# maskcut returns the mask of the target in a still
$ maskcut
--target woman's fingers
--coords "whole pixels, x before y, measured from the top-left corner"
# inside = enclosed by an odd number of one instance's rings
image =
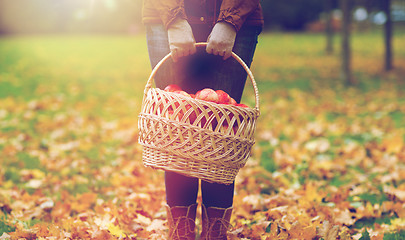
[[[208,43],[206,48],[206,52],[210,54],[222,56],[224,60],[225,59],[229,58],[231,56],[236,36],[236,31],[234,27],[230,24],[226,22],[220,22],[216,24],[212,30],[210,35],[207,40]]]
[[[208,41],[207,48],[206,46],[206,51],[208,54],[219,55],[217,56],[222,56],[224,60],[230,57],[232,53],[232,49],[230,46],[226,45],[224,46],[220,44],[218,44],[212,41]]]
[[[168,38],[172,59],[176,62],[179,58],[193,54],[196,52],[195,45],[195,41],[191,27],[188,22],[184,19],[178,18],[173,21],[169,26],[168,31]]]
[[[187,46],[173,46],[173,44],[170,48],[173,61],[177,62],[179,58],[194,54],[196,51],[195,43],[193,42],[189,43],[191,44],[187,44]]]

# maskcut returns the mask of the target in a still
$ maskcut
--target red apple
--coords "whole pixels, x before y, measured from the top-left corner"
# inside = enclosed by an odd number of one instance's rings
[[[220,103],[224,104],[229,103],[230,99],[230,97],[225,91],[221,90],[216,90],[216,92],[219,98],[219,103]]]
[[[236,105],[237,103],[231,96],[229,102],[229,103],[233,105]]]
[[[212,102],[217,103],[219,102],[219,97],[218,95],[214,90],[209,88],[206,88],[197,92],[195,98],[198,99]]]
[[[173,92],[177,91],[182,90],[178,85],[174,84],[169,84],[171,85],[166,86],[164,90],[165,91],[169,92]]]
[[[238,104],[237,102],[236,106],[246,108],[250,108],[246,105],[241,103]]]
[[[182,90],[177,90],[173,92],[176,93],[183,95],[187,97],[191,97],[190,94],[189,94],[186,92]]]

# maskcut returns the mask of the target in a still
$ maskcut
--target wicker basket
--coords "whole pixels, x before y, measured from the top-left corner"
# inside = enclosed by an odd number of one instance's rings
[[[215,182],[225,184],[231,184],[240,170],[245,164],[250,155],[251,148],[254,143],[254,133],[256,126],[256,121],[259,115],[259,103],[258,90],[252,73],[244,62],[236,54],[232,53],[232,57],[238,61],[248,74],[255,92],[255,108],[245,108],[232,105],[218,104],[188,97],[156,88],[152,88],[153,79],[158,69],[171,55],[169,54],[162,59],[152,71],[145,87],[141,111],[138,122],[139,134],[139,142],[143,147],[143,164],[148,167],[175,172],[188,176],[196,177],[209,182]],[[206,43],[197,43],[196,46],[206,46]]]

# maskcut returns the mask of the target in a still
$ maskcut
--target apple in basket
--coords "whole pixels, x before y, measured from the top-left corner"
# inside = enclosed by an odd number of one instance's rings
[[[230,98],[229,94],[222,90],[216,90],[216,92],[219,97],[219,103],[222,104],[229,104],[233,105],[237,104],[235,100],[231,97]]]
[[[177,90],[173,92],[187,97],[191,97],[191,95],[186,92],[182,90]]]
[[[177,86],[179,85],[173,84],[171,84],[167,86],[164,88],[164,92],[165,91],[169,92],[182,91],[181,87]]]
[[[237,104],[234,105],[236,106],[246,108],[250,108],[246,105],[241,103],[237,103]]]
[[[216,90],[217,95],[218,93],[219,99],[219,103],[222,104],[229,104],[233,105],[237,104],[235,100],[231,97],[230,98],[229,94],[222,90]]]
[[[217,103],[219,103],[219,97],[216,91],[212,89],[208,88],[205,88],[205,89],[198,91],[195,96],[195,99],[198,99],[207,101]]]
[[[228,103],[229,103],[230,99],[230,98],[229,94],[222,90],[216,90],[216,92],[219,98],[219,103],[223,104]]]
[[[194,94],[192,93],[188,93],[175,84],[170,84],[164,88],[164,91],[177,93],[187,97],[211,102],[221,104],[231,105],[246,108],[248,108],[248,106],[244,104],[236,102],[229,94],[222,90],[214,90],[210,88],[206,88],[201,90]],[[193,111],[189,113],[188,118],[184,120],[192,125],[197,118],[199,114]],[[181,120],[184,116],[192,107],[190,104],[185,104],[185,109],[178,112],[177,119]],[[168,111],[170,116],[173,115],[176,108],[180,107],[180,103],[176,102],[175,101],[174,106],[169,106]],[[200,120],[200,124],[203,126],[206,124],[212,113],[210,112]],[[215,128],[217,123],[216,119],[212,119],[211,122],[212,127]],[[236,133],[238,127],[236,122],[235,125],[237,126],[232,126],[234,132]],[[159,105],[158,109],[161,110],[163,109],[163,101]],[[224,123],[226,128],[227,123]],[[232,118],[231,114],[230,116],[231,120]]]
[[[195,99],[197,99],[215,103],[220,103],[220,99],[216,91],[210,88],[206,88],[199,91],[195,94]],[[204,114],[200,121],[201,127],[205,128],[207,124],[208,120],[212,128],[214,128],[217,126],[217,119],[211,119],[212,115],[212,113],[208,106],[203,106],[207,109],[204,113],[200,113],[200,114]]]

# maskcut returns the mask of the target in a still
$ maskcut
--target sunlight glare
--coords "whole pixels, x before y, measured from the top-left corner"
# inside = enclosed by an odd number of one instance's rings
[[[91,16],[92,15],[95,3],[95,0],[90,0],[89,8],[89,12]]]

